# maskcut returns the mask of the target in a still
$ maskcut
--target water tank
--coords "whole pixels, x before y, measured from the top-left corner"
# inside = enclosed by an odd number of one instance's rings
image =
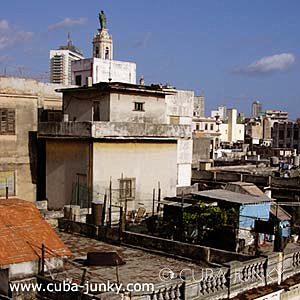
[[[93,224],[97,226],[101,225],[102,221],[103,208],[104,204],[102,203],[96,202],[92,202],[92,216]]]

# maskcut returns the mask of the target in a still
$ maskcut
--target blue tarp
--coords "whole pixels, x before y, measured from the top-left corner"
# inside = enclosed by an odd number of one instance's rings
[[[269,220],[270,210],[270,205],[272,205],[268,202],[269,203],[256,204],[246,205],[242,205],[240,208],[239,228],[251,229],[254,228],[255,219]]]

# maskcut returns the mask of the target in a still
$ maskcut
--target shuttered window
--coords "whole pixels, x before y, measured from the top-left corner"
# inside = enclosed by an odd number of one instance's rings
[[[13,109],[0,108],[0,134],[3,135],[14,135],[15,133],[15,110]]]

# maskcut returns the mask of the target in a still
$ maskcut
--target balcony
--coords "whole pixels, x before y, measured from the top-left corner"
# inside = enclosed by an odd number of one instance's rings
[[[135,139],[145,138],[166,139],[191,138],[192,134],[191,126],[187,125],[175,125],[163,124],[141,123],[117,122],[63,122],[59,123],[47,122],[48,123],[41,122],[39,124],[38,135],[40,138],[47,137],[51,138],[55,137],[88,138],[94,138]]]

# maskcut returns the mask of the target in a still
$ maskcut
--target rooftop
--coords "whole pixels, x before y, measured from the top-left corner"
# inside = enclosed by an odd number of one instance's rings
[[[272,200],[266,196],[256,196],[245,194],[243,194],[226,190],[220,189],[216,189],[214,190],[210,190],[197,192],[193,192],[192,195],[199,197],[203,199],[208,199],[212,201],[224,201],[232,203],[235,203],[243,205],[258,204],[269,202],[273,201]]]
[[[191,137],[191,127],[188,125],[181,125],[159,124],[145,123],[123,122],[60,122],[56,123],[52,122],[40,122],[38,132],[39,137],[59,137],[82,138],[103,138],[107,139],[111,138],[130,139],[146,139],[144,138],[153,139],[174,140],[181,137]]]
[[[244,194],[248,194],[253,196],[257,196],[266,197],[266,196],[256,185],[252,183],[242,182],[231,182],[227,184],[225,188],[227,191],[238,192]]]
[[[115,91],[122,92],[126,92],[142,94],[154,94],[162,96],[167,95],[171,95],[176,93],[176,90],[164,87],[164,86],[156,84],[153,84],[149,86],[143,85],[139,85],[127,83],[115,82],[101,82],[99,83],[94,84],[91,86],[76,87],[71,88],[59,89],[56,91],[61,92],[80,92],[84,91],[97,90],[111,92]]]
[[[116,251],[126,264],[118,266],[119,279],[123,284],[134,283],[146,283],[161,284],[162,282],[159,277],[159,272],[164,268],[170,268],[172,271],[177,273],[186,268],[195,270],[195,277],[200,274],[203,268],[208,267],[184,260],[177,259],[168,257],[164,255],[151,253],[141,250],[124,246],[116,246],[75,234],[60,232],[58,234],[63,241],[71,250],[74,255],[72,259],[67,261],[65,265],[65,274],[60,274],[58,279],[62,280],[66,277],[71,278],[73,282],[80,281],[82,276],[82,268],[88,252],[98,251],[107,252]],[[86,280],[90,282],[98,282],[98,283],[110,281],[111,282],[116,282],[116,267],[96,266],[89,266],[87,270]]]
[[[46,249],[45,257],[47,258],[59,256],[71,256],[72,254],[68,248],[64,244],[46,221],[44,220],[39,211],[34,204],[20,199],[15,198],[13,199],[4,199],[0,200],[0,265],[6,265],[30,261],[36,260],[41,257],[41,248],[43,243]]]

